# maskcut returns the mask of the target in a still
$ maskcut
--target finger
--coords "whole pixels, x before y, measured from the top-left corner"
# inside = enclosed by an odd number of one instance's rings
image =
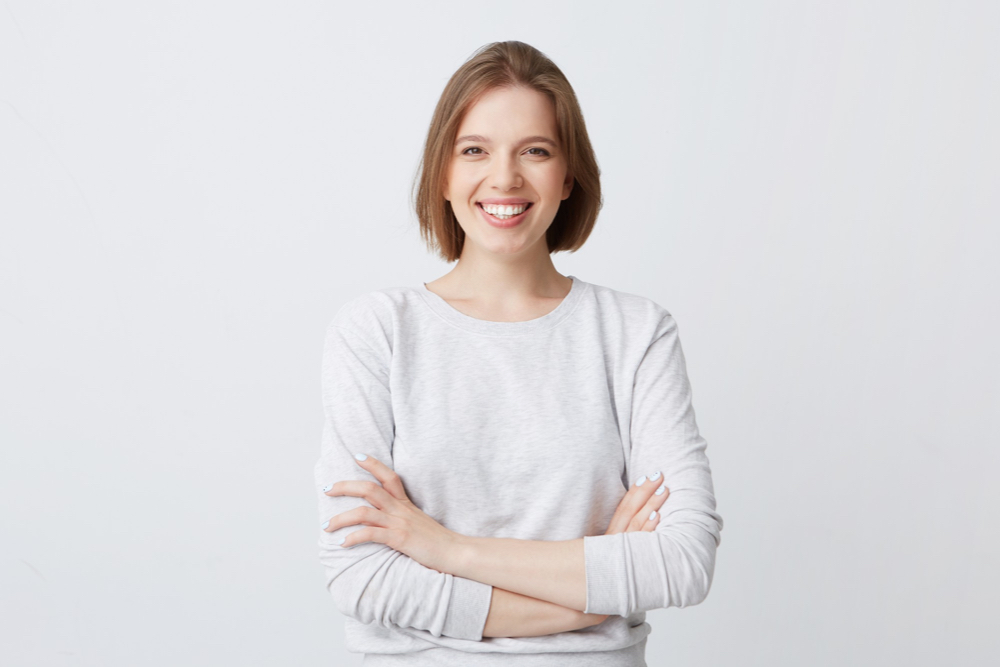
[[[645,525],[649,521],[650,513],[654,511],[659,511],[669,495],[669,489],[662,483],[651,496],[647,500],[643,507],[638,510],[629,526],[630,530],[642,530]]]
[[[647,491],[648,476],[642,476],[635,481],[620,502],[605,534],[612,534],[626,531],[637,510],[643,505],[646,500],[645,494],[641,493],[644,486]]]
[[[636,515],[654,493],[656,486],[655,482],[661,480],[661,473],[658,471],[652,475],[639,477],[623,498],[613,517],[606,534],[628,531],[630,527],[637,531],[642,523],[635,522]]]
[[[363,454],[355,454],[355,459],[359,466],[371,473],[391,495],[400,500],[409,500],[407,496],[401,480],[397,473],[392,469],[374,457]]]
[[[334,484],[324,493],[328,496],[350,496],[363,498],[369,501],[375,508],[388,511],[398,500],[378,483],[365,480],[343,480]]]
[[[388,545],[391,538],[391,531],[384,528],[376,527],[366,527],[354,531],[345,537],[340,545],[344,549],[360,543],[371,542],[379,543]]]
[[[379,510],[366,506],[360,506],[336,515],[329,520],[325,529],[328,532],[332,532],[344,527],[361,524],[361,525],[385,527],[386,515]]]

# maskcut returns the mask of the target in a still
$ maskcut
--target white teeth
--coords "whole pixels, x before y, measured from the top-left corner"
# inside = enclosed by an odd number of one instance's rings
[[[524,212],[524,211],[528,206],[528,204],[509,205],[488,205],[484,204],[482,206],[485,211],[500,219],[508,219]]]

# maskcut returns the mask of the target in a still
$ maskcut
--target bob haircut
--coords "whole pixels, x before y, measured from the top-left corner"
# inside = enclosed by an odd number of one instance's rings
[[[583,245],[594,227],[602,202],[598,167],[575,92],[561,70],[541,51],[521,41],[492,42],[479,48],[452,76],[441,95],[433,115],[415,183],[416,189],[414,203],[423,240],[447,262],[459,260],[466,234],[457,221],[450,202],[443,198],[444,185],[459,127],[467,111],[484,94],[492,89],[522,86],[536,90],[548,96],[554,103],[559,142],[567,161],[567,169],[575,178],[570,196],[562,202],[546,234],[549,252],[575,251]]]

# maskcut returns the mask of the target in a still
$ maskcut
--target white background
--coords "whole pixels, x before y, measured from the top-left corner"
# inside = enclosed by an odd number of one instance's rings
[[[433,108],[448,78],[476,48],[495,40],[522,39],[552,57],[577,91],[602,171],[605,206],[585,248],[553,256],[559,272],[656,300],[679,321],[724,525],[712,593],[699,607],[650,611],[649,665],[986,665],[999,651],[996,604],[1000,590],[998,313],[1000,189],[1000,5],[993,2],[569,2],[439,3],[1,1],[0,15],[0,663],[31,666],[360,665],[342,646],[343,620],[321,583],[313,470],[322,428],[319,376],[323,330],[342,302],[365,291],[432,280],[450,269],[422,246],[408,198]]]

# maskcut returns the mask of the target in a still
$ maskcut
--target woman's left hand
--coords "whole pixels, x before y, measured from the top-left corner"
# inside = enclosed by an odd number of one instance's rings
[[[342,547],[347,548],[363,542],[379,542],[403,553],[425,566],[449,574],[450,564],[457,557],[461,543],[461,535],[446,528],[426,514],[407,497],[401,480],[395,471],[370,455],[364,461],[357,461],[358,465],[368,471],[382,484],[361,480],[348,480],[335,483],[325,494],[329,496],[351,496],[365,498],[373,507],[361,506],[332,517],[324,530],[331,532],[346,526],[361,524],[366,526],[347,535]]]

